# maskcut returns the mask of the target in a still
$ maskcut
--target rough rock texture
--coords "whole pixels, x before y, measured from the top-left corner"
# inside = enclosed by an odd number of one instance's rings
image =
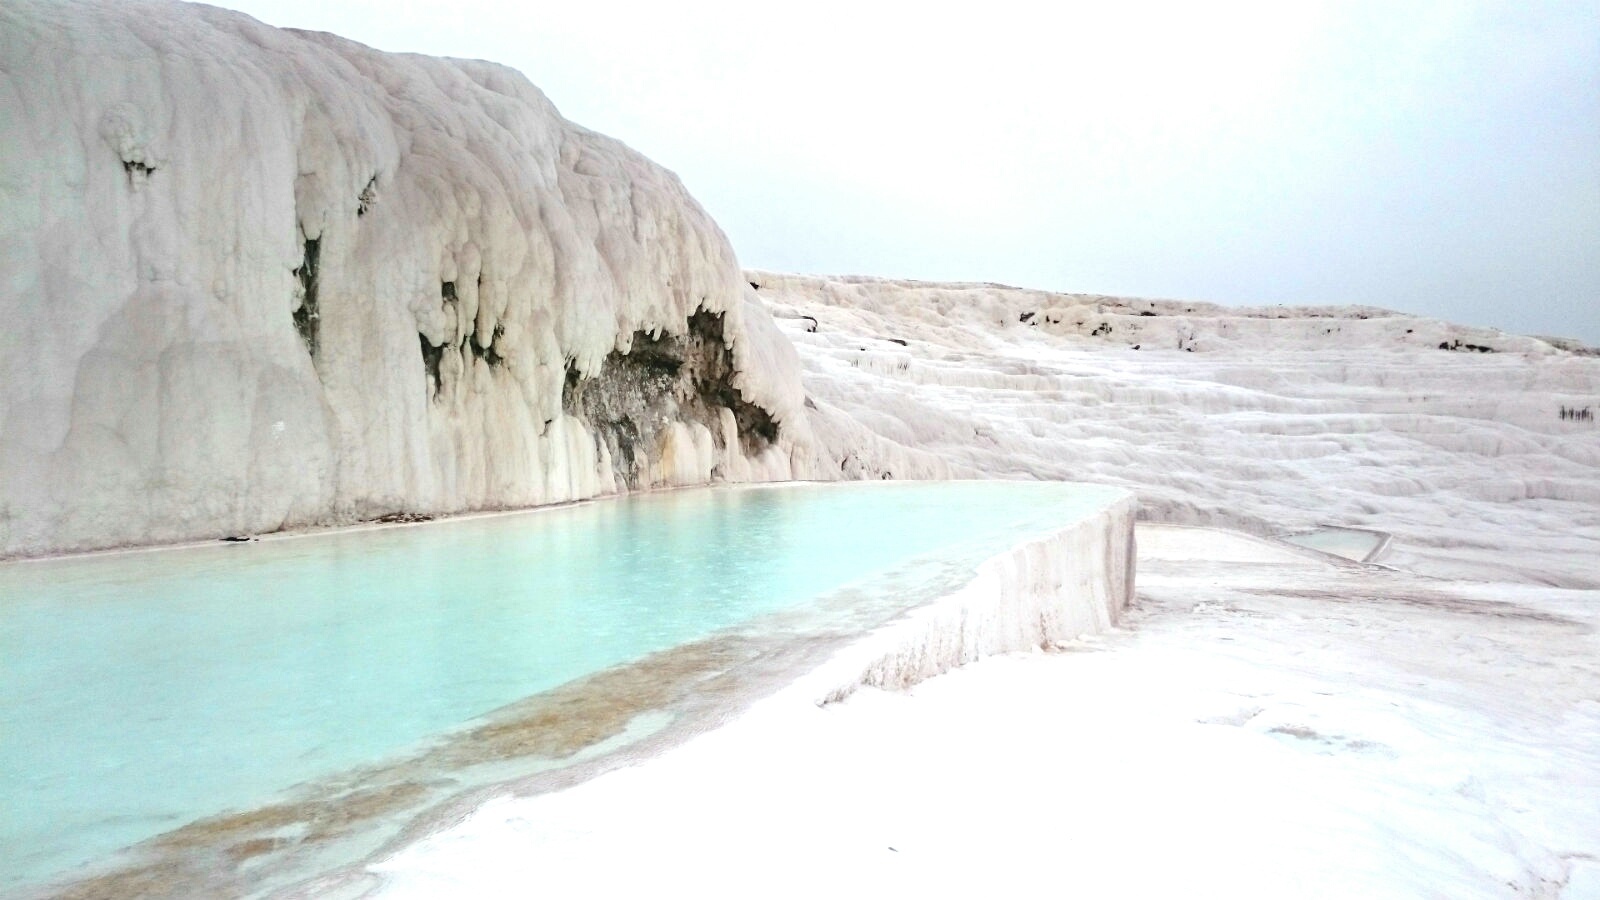
[[[838,464],[812,444],[794,351],[753,298],[722,233],[672,175],[617,142],[568,122],[521,74],[491,63],[382,53],[332,35],[278,30],[231,12],[187,4],[15,0],[0,7],[0,305],[0,557],[219,536],[381,517],[535,505],[648,485],[787,477]]]
[[[1195,303],[1052,293],[984,284],[947,284],[862,278],[746,273],[801,353],[807,397],[888,443],[936,456],[959,475],[1092,481],[1127,487],[1139,496],[1141,518],[1163,522],[1221,525],[1270,535],[1328,525],[1375,529],[1395,536],[1382,562],[1428,574],[1600,588],[1600,358],[1576,342],[1519,336],[1370,308],[1233,308]]]
[[[736,367],[724,338],[725,315],[700,311],[691,316],[686,334],[654,336],[642,331],[635,334],[630,349],[609,353],[598,375],[586,379],[575,366],[568,368],[562,410],[595,428],[619,478],[630,488],[649,486],[663,469],[674,483],[703,482],[728,472],[717,467],[701,471],[700,465],[758,455],[778,440],[778,427],[768,410],[746,400],[732,385]],[[659,446],[675,451],[669,456],[658,456],[654,468],[648,451]]]

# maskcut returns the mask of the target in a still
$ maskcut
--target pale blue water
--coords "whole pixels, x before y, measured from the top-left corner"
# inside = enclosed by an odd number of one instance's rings
[[[1384,535],[1370,531],[1332,527],[1325,527],[1312,532],[1285,536],[1285,541],[1356,561],[1365,561],[1383,543]]]
[[[1028,532],[1066,524],[1108,500],[1109,490],[1036,483],[960,482],[698,490],[620,499],[538,512],[228,545],[0,565],[0,887],[37,882],[204,815],[260,804],[292,784],[388,757],[516,699],[785,608],[940,548],[997,548]]]

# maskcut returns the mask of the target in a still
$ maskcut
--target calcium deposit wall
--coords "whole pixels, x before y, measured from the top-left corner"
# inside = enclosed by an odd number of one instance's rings
[[[1055,648],[1079,638],[1102,633],[1115,626],[1136,594],[1136,500],[1132,494],[1118,492],[1096,509],[1052,532],[1021,542],[979,565],[971,581],[953,592],[914,609],[857,640],[790,688],[820,704],[840,701],[865,686],[900,690],[978,659],[1013,652]]]
[[[775,478],[833,468],[838,460],[815,448],[800,383],[795,352],[754,299],[725,237],[674,176],[616,141],[568,122],[521,74],[492,63],[383,53],[331,35],[274,29],[238,14],[192,4],[9,0],[0,12],[0,346],[0,557],[208,537],[379,517],[533,505],[652,485]]]

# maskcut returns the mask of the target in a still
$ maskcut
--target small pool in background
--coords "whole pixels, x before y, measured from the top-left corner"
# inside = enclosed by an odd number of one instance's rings
[[[1304,533],[1285,535],[1281,539],[1294,544],[1359,562],[1371,561],[1381,555],[1388,545],[1389,537],[1386,533],[1362,529],[1334,527],[1328,526]]]
[[[1102,506],[1116,491],[1088,486],[1010,482],[897,483],[713,488],[626,497],[554,509],[257,541],[0,565],[0,891],[58,880],[118,850],[223,811],[258,808],[291,787],[393,758],[528,696],[787,610],[930,554],[971,566],[1027,535],[1063,526]]]

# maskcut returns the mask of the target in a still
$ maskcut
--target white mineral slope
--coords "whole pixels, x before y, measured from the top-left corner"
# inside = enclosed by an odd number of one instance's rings
[[[1468,585],[1351,563],[1236,533],[1178,526],[1139,525],[1139,600],[1114,631],[1053,652],[990,658],[897,692],[866,689],[825,707],[781,694],[727,726],[651,760],[554,794],[490,801],[460,823],[368,868],[386,900],[450,896],[517,897],[536,889],[557,895],[624,896],[663,892],[707,897],[978,896],[1429,898],[1595,897],[1600,870],[1600,593],[1536,586]]]
[[[527,506],[658,484],[781,478],[837,468],[838,457],[809,443],[812,418],[836,441],[875,441],[825,409],[804,409],[796,354],[752,297],[725,237],[674,176],[616,141],[570,123],[519,73],[488,62],[386,54],[331,35],[275,29],[233,12],[174,2],[11,0],[0,6],[0,387],[0,557],[247,533],[381,516]],[[887,445],[879,453],[907,470],[938,471],[940,465]]]
[[[845,413],[888,441],[935,455],[960,474],[1094,481],[1124,486],[1139,494],[1142,517],[1158,521],[1226,525],[1263,534],[1328,525],[1373,529],[1395,535],[1381,562],[1417,572],[1582,587],[1600,587],[1600,357],[1575,342],[1515,336],[1368,308],[1229,308],[1198,304],[1048,293],[995,286],[745,273],[800,351],[807,397]],[[843,462],[873,477],[893,468],[865,453]]]
[[[896,692],[865,689],[822,707],[808,678],[726,726],[655,758],[547,796],[493,800],[459,823],[367,868],[382,897],[515,897],[529,889],[600,896],[683,890],[702,896],[987,896],[1067,893],[1111,897],[1600,897],[1600,636],[1600,359],[1569,342],[1511,336],[1368,309],[1231,310],[1197,305],[1056,295],[989,286],[746,275],[800,350],[809,401],[846,414],[883,441],[840,460],[839,477],[902,476],[877,447],[896,445],[936,456],[958,473],[1113,482],[1138,493],[1146,518],[1235,525],[1262,535],[1333,524],[1395,535],[1381,565],[1364,565],[1252,535],[1167,524],[1139,526],[1138,600],[1116,630],[1055,653],[989,658]],[[960,641],[963,617],[926,613],[925,644]],[[848,666],[870,685],[876,666]]]
[[[1600,359],[1568,342],[1510,336],[1367,309],[1243,310],[956,285],[797,277],[746,273],[799,349],[810,401],[845,413],[889,443],[933,454],[959,473],[1114,482],[1138,493],[1144,517],[1241,526],[1260,535],[1334,524],[1394,534],[1383,565],[1361,564],[1239,532],[1148,523],[1138,526],[1138,599],[1116,630],[1058,652],[985,659],[900,691],[856,690],[843,702],[817,707],[808,681],[676,750],[555,794],[493,800],[459,823],[367,868],[383,897],[516,897],[529,888],[601,896],[687,889],[699,896],[996,896],[1064,893],[1112,897],[1600,897],[1600,430]],[[840,476],[900,476],[894,462],[866,447],[841,461]],[[928,632],[960,635],[959,616]]]

